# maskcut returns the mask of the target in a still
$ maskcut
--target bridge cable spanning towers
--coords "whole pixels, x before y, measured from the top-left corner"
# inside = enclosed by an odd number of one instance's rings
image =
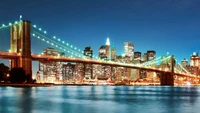
[[[35,25],[31,25],[31,22],[26,20],[19,20],[21,21],[16,21],[14,24],[10,23],[7,25],[3,24],[0,28],[1,29],[7,28],[10,27],[10,51],[8,52],[0,51],[0,58],[11,59],[11,63],[10,68],[20,67],[24,68],[25,71],[27,76],[32,76],[32,60],[36,60],[38,61],[45,60],[49,60],[57,62],[70,62],[78,64],[83,64],[82,67],[85,72],[86,64],[103,66],[104,68],[103,70],[107,77],[115,80],[118,72],[115,70],[119,70],[119,68],[124,68],[127,72],[127,68],[129,70],[133,69],[144,70],[154,72],[160,74],[160,84],[163,85],[174,85],[175,76],[180,76],[182,77],[198,79],[198,77],[199,76],[190,74],[184,67],[179,64],[176,65],[176,60],[173,56],[159,57],[153,60],[143,63],[139,64],[135,64],[109,61],[104,61],[96,58],[92,59],[86,59],[83,54],[83,51],[82,51],[76,47],[66,42],[55,36],[54,35],[51,39],[47,36],[47,32],[42,30],[43,29],[39,28]],[[35,54],[31,53],[31,37],[41,40],[46,43],[62,51],[66,52],[69,56],[52,56],[41,54]],[[93,68],[94,67],[90,68],[91,72],[91,76],[93,73]],[[128,79],[130,82],[130,75],[128,75]],[[84,78],[84,72],[82,76],[81,80],[82,79]],[[123,76],[122,74],[118,74],[118,76]],[[109,70],[109,72],[105,71]]]

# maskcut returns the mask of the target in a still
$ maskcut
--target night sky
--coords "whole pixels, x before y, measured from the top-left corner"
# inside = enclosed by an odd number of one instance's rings
[[[112,43],[116,47],[117,53],[120,56],[123,52],[123,43],[129,41],[133,43],[135,47],[135,51],[140,51],[142,54],[148,50],[154,50],[157,52],[157,56],[166,55],[167,53],[175,55],[179,62],[184,58],[189,59],[190,55],[195,51],[200,51],[200,44],[199,46],[200,39],[200,0],[1,0],[0,5],[0,25],[19,20],[19,16],[23,14],[23,19],[28,20],[46,30],[49,36],[56,36],[61,38],[59,39],[66,41],[83,50],[85,46],[91,46],[95,55],[97,55],[99,47],[105,44],[107,37],[110,37],[111,45]],[[7,51],[9,50],[9,28],[5,29],[0,29],[0,50]],[[44,48],[49,46],[40,40],[32,38],[32,53],[41,53]],[[8,61],[0,60],[0,62],[6,62]],[[34,66],[37,70],[39,68]]]

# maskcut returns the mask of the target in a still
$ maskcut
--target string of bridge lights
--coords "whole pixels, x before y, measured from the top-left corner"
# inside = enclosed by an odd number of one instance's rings
[[[188,74],[191,74],[180,64],[179,64],[182,69]]]
[[[162,59],[163,61],[169,59],[171,57],[169,56],[165,58],[163,60],[161,56],[159,57],[154,60],[147,62],[141,64],[141,66],[147,65],[151,65],[157,63],[158,61],[158,60]]]
[[[73,46],[73,45],[70,44],[64,41],[59,38],[58,38],[55,36],[52,37],[52,38],[57,41],[62,43],[62,44],[67,46],[79,52],[81,52],[81,49],[78,48]],[[33,25],[32,24],[33,28],[37,29],[41,32],[43,32],[46,36],[47,32],[48,31],[42,30],[42,28],[38,28],[37,25]],[[83,51],[82,52],[83,54]]]
[[[179,74],[180,73],[182,72],[176,68],[175,67],[175,72],[176,70]]]
[[[7,24],[2,24],[0,27],[0,29],[6,28],[11,26],[15,24],[17,24],[21,21],[16,21],[12,23],[11,22]]]
[[[47,43],[47,44],[51,44],[50,45],[55,47],[66,52],[71,54],[71,57],[73,57],[73,55],[79,57],[83,58],[86,56],[84,56],[80,53],[71,49],[66,47],[67,46],[62,45],[59,43],[53,40],[52,40],[45,36],[36,31],[32,30],[34,33],[32,33],[32,36],[37,38],[38,39],[39,39]]]
[[[62,44],[67,46],[70,47],[70,48],[75,50],[79,52],[74,52],[74,51],[70,53],[74,54],[72,53],[81,54],[82,57],[83,55],[82,56],[83,52],[83,51],[80,50],[82,49],[77,49],[79,48],[72,46],[74,45],[71,45],[68,43],[64,41],[63,41],[55,36],[53,36],[53,39],[57,41],[62,43]],[[21,20],[20,21],[16,21],[12,23],[11,22],[7,24],[2,24],[0,27],[0,29],[7,28],[15,24],[18,24]],[[39,28],[37,29],[45,34],[47,34],[47,32],[46,31],[42,31],[42,28]],[[31,25],[35,28],[37,28],[36,25]],[[65,49],[62,50],[67,51]],[[60,49],[63,47],[58,48]],[[69,53],[68,50],[67,52]],[[61,45],[60,43],[59,45]],[[81,51],[82,53],[80,53]],[[79,54],[78,56],[80,56]],[[94,59],[94,56],[93,57]]]
[[[157,62],[157,60],[161,59],[161,57],[156,58],[155,60],[147,62],[141,64],[142,66],[145,65],[149,65],[153,64]]]
[[[178,62],[175,58],[175,60],[181,68],[182,69],[186,72],[186,73],[192,75],[179,63]]]
[[[181,68],[182,69],[177,69],[177,67],[176,67],[173,69],[179,73],[183,73],[182,71],[183,69],[186,73],[187,74],[192,75],[190,76],[195,76],[193,75],[189,72],[179,63],[178,64]],[[176,62],[178,62],[176,58],[174,57]]]

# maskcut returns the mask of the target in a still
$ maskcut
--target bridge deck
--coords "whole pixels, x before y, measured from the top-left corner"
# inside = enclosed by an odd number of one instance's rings
[[[124,67],[129,68],[140,69],[149,71],[160,72],[170,72],[170,70],[167,71],[159,69],[159,68],[150,67],[146,66],[142,66],[133,64],[128,64],[115,62],[107,61],[98,60],[90,59],[76,58],[57,56],[51,56],[35,54],[30,55],[32,56],[32,60],[41,61],[45,61],[43,60],[49,61],[47,60],[51,61],[66,62],[86,63],[93,64],[107,65],[117,67]],[[0,52],[0,58],[9,59],[15,59],[20,57],[22,55],[19,53],[1,52]],[[174,72],[175,75],[187,77],[196,78],[196,76],[194,75],[189,75],[184,73],[180,73]]]

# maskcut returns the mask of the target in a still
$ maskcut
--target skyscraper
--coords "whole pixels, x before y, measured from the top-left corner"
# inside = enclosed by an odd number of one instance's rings
[[[85,47],[84,54],[85,57],[88,58],[92,58],[93,56],[93,51],[91,47],[89,46],[90,47]]]
[[[183,67],[189,66],[188,65],[188,60],[187,60],[184,58],[181,63]]]
[[[156,52],[154,50],[150,50],[148,51],[147,52],[147,61],[154,60],[156,57]]]
[[[192,73],[196,74],[194,75],[199,75],[200,71],[199,73],[200,69],[200,57],[199,57],[197,52],[194,52],[192,56],[190,58],[190,65],[192,68],[193,72]]]
[[[146,62],[147,60],[147,53],[144,53],[142,57],[142,62]]]
[[[62,78],[62,67],[63,63],[49,60],[47,59],[48,60],[43,60],[39,62],[39,73],[38,73],[40,77],[39,76],[40,80],[41,81],[48,83],[60,82],[60,81]],[[45,55],[58,56],[64,56],[64,53],[63,52],[59,52],[59,51],[53,48],[47,48],[43,50],[43,54]]]
[[[136,63],[140,63],[141,61],[141,52],[134,52],[134,62]]]
[[[200,67],[200,57],[199,57],[197,52],[194,52],[192,56],[190,58],[190,66],[196,67]]]
[[[124,52],[125,56],[129,56],[131,59],[132,60],[134,53],[134,45],[130,42],[124,42]]]
[[[111,59],[110,56],[110,43],[109,36],[106,40],[106,53],[107,59],[111,60],[109,59]]]
[[[111,48],[111,61],[116,61],[116,50],[114,46]]]
[[[107,47],[108,46],[102,45],[99,49],[99,55],[98,55],[100,59],[107,59],[108,58],[106,53]]]
[[[110,60],[111,59],[110,54],[110,41],[108,37],[106,40],[106,45],[102,45],[99,49],[99,58],[101,59]]]

